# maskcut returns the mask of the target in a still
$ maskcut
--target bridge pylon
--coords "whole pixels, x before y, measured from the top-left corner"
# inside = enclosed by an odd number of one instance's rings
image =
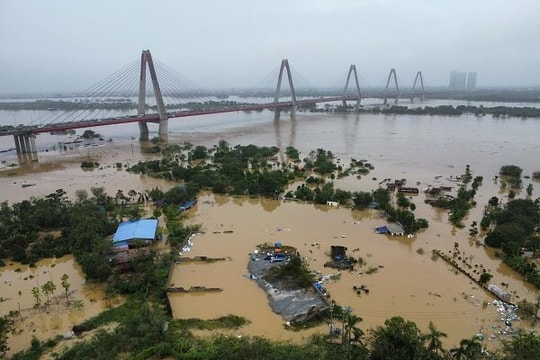
[[[138,115],[140,116],[145,115],[146,105],[146,67],[148,67],[158,111],[159,121],[159,128],[158,133],[161,138],[168,136],[168,120],[166,110],[164,104],[155,69],[151,54],[149,50],[143,50],[141,56],[141,65],[139,89],[138,110]],[[148,126],[146,122],[139,122],[140,136],[141,140],[148,140],[149,131],[148,130]]]
[[[415,78],[411,92],[411,103],[413,102],[415,97],[418,97],[419,97],[421,102],[423,102],[425,93],[423,80],[422,73],[421,71],[418,71]],[[417,95],[415,96],[415,91],[417,83],[419,83],[420,88],[421,92],[419,96]]]
[[[384,92],[384,103],[386,106],[388,97],[387,93],[390,82],[393,76],[396,92],[396,96],[394,102],[396,105],[398,102],[398,100],[400,96],[400,92],[397,80],[397,76],[396,73],[395,68],[392,68],[389,73]]]
[[[344,86],[343,96],[345,97],[347,94],[348,86],[352,75],[354,78],[356,88],[357,102],[355,106],[355,110],[358,111],[360,105],[361,99],[361,93],[357,74],[356,67],[354,64],[350,65],[350,66],[346,81],[345,88]],[[347,106],[346,100],[343,100],[343,106]]]
[[[283,75],[284,69],[287,73],[288,80],[291,96],[292,109],[291,114],[295,114],[297,107],[297,101],[293,83],[292,76],[289,64],[287,59],[283,59],[280,68],[276,89],[274,95],[274,103],[278,103],[281,93],[281,86]],[[279,108],[276,108],[276,111],[279,112]]]

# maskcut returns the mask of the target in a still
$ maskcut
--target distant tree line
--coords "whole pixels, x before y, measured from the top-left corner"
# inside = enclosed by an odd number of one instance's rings
[[[86,110],[102,110],[121,111],[134,110],[138,108],[138,104],[132,100],[121,98],[110,98],[102,99],[98,102],[90,98],[86,100],[39,100],[23,102],[0,102],[0,110],[8,110],[12,111],[25,110],[73,111]],[[187,102],[169,103],[165,104],[166,109],[172,110],[177,109],[187,109],[191,110],[200,109],[210,109],[248,106],[252,106],[252,103],[244,103],[228,100],[214,101],[210,100],[202,102]],[[156,110],[158,106],[146,104],[146,109]]]
[[[0,110],[9,110],[13,111],[22,110],[51,110],[49,111],[57,110],[66,111],[89,110],[99,109],[100,110],[123,110],[136,109],[138,105],[134,102],[126,99],[111,98],[98,102],[94,102],[90,100],[76,100],[72,101],[62,100],[39,100],[24,102],[0,102]]]
[[[491,107],[464,105],[453,106],[451,105],[442,105],[434,107],[427,106],[421,107],[411,107],[394,105],[387,108],[381,107],[382,108],[376,107],[362,109],[359,111],[376,114],[399,114],[422,115],[455,115],[472,114],[479,116],[491,115],[494,117],[508,117],[531,118],[535,118],[540,117],[540,109],[533,107],[517,107],[499,106]]]

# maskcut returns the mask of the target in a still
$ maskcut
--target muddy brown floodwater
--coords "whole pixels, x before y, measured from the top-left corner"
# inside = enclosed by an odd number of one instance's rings
[[[470,337],[481,332],[486,336],[485,347],[498,347],[502,325],[492,297],[462,274],[458,274],[441,259],[432,259],[432,249],[451,250],[455,241],[469,244],[464,230],[458,231],[451,237],[433,235],[449,227],[445,224],[434,224],[424,233],[416,234],[414,238],[386,236],[374,233],[373,228],[384,223],[376,210],[354,211],[347,209],[264,199],[235,198],[207,195],[202,198],[192,213],[192,222],[204,224],[204,231],[193,238],[191,250],[183,256],[225,257],[229,260],[212,263],[192,263],[176,264],[170,282],[181,287],[202,286],[223,288],[223,292],[176,294],[169,295],[174,317],[209,319],[229,314],[245,316],[251,323],[237,331],[236,335],[262,335],[275,339],[301,341],[315,332],[327,332],[327,325],[306,331],[294,332],[285,330],[283,318],[271,311],[265,292],[248,278],[246,268],[250,253],[258,244],[279,242],[297,247],[312,269],[323,275],[336,274],[337,270],[324,267],[331,245],[347,246],[349,255],[363,258],[368,265],[351,271],[341,271],[341,279],[329,281],[325,285],[332,299],[338,304],[349,307],[364,320],[359,324],[364,330],[383,324],[386,318],[397,315],[416,322],[425,332],[430,321],[449,336],[444,340],[446,346],[457,345],[461,339]],[[517,281],[511,270],[507,269],[500,273],[495,274],[496,281],[511,281],[513,290],[522,298],[534,299],[535,289]],[[487,268],[494,270],[501,267],[498,260],[486,258],[477,261]],[[351,288],[365,284],[370,290],[369,294],[357,295]],[[368,275],[365,271],[371,267],[378,268],[376,272]],[[474,252],[465,252],[474,256]]]
[[[104,299],[102,286],[86,283],[84,275],[72,256],[66,256],[59,259],[47,259],[39,261],[34,267],[7,261],[8,266],[0,268],[1,295],[0,310],[2,314],[21,309],[23,321],[16,323],[20,334],[11,336],[8,343],[10,349],[8,356],[29,347],[32,336],[42,340],[58,335],[67,335],[71,330],[72,326],[98,314],[108,306]],[[157,187],[166,190],[175,184],[141,175],[135,175],[116,168],[116,161],[126,165],[147,157],[139,152],[134,158],[133,147],[129,144],[106,144],[107,146],[96,147],[82,153],[78,150],[55,157],[44,156],[39,163],[28,163],[21,166],[5,169],[0,172],[0,201],[7,201],[11,204],[33,197],[42,197],[54,192],[58,189],[62,189],[73,199],[77,190],[84,189],[90,193],[91,187],[103,187],[109,195],[113,195],[120,189],[126,193],[130,190],[142,191]],[[53,300],[50,308],[40,311],[33,309],[35,303],[31,289],[42,285],[51,279],[56,285],[55,294],[59,301]],[[66,273],[69,277],[71,300],[81,300],[83,305],[80,309],[65,305],[60,278]],[[100,168],[90,171],[85,171],[80,168],[80,162],[89,156],[103,164]],[[42,295],[42,303],[46,297]]]
[[[32,337],[44,340],[59,335],[65,335],[69,333],[74,325],[103,311],[107,305],[104,300],[102,286],[85,283],[84,275],[72,256],[65,256],[61,258],[45,259],[37,262],[35,268],[9,261],[7,266],[0,268],[0,275],[2,292],[1,297],[0,309],[4,315],[13,310],[21,310],[21,318],[17,317],[16,327],[18,334],[10,337],[8,345],[11,349],[8,355],[29,347]],[[51,280],[56,285],[56,289],[51,297],[49,306],[44,305],[48,298],[44,294],[40,295],[42,306],[39,310],[35,308],[36,301],[32,293],[32,288],[39,287]],[[68,274],[69,292],[68,298],[70,305],[66,303],[65,292],[61,284],[61,279],[64,274]],[[73,306],[80,301],[80,307]]]
[[[206,117],[188,122],[171,122],[169,140],[173,143],[189,142],[210,147],[224,139],[232,145],[295,146],[306,157],[308,151],[320,148],[330,150],[345,168],[352,158],[368,160],[376,168],[366,176],[335,179],[334,186],[352,191],[371,191],[384,179],[407,179],[407,186],[426,187],[444,185],[453,187],[451,195],[458,189],[454,178],[463,174],[468,163],[474,176],[483,176],[484,180],[475,197],[478,204],[465,220],[466,227],[459,229],[448,223],[448,212],[434,209],[424,204],[424,193],[410,197],[416,206],[415,215],[429,220],[429,228],[411,238],[374,234],[374,228],[385,223],[376,210],[354,211],[347,209],[264,199],[238,198],[203,195],[195,208],[188,212],[191,222],[203,224],[204,233],[195,237],[188,256],[227,257],[226,261],[207,264],[193,263],[175,265],[170,281],[176,286],[203,286],[224,288],[220,293],[171,294],[170,299],[174,316],[178,318],[213,318],[233,313],[245,317],[252,323],[232,333],[236,335],[262,335],[270,338],[301,342],[312,334],[327,332],[327,325],[299,332],[286,331],[283,318],[271,311],[265,292],[246,276],[249,255],[260,242],[280,242],[297,247],[313,270],[325,275],[338,272],[324,267],[331,244],[347,246],[349,255],[363,258],[367,265],[352,272],[343,271],[339,280],[324,283],[331,297],[340,305],[349,307],[364,320],[358,325],[364,330],[383,324],[388,317],[398,315],[415,322],[425,332],[430,321],[449,336],[443,340],[447,349],[480,332],[485,336],[483,347],[496,348],[507,334],[502,334],[503,323],[491,296],[439,258],[432,258],[433,248],[449,253],[457,243],[462,254],[470,263],[486,268],[493,276],[492,283],[506,283],[516,302],[523,299],[535,302],[539,292],[497,259],[493,250],[477,245],[468,235],[470,223],[481,220],[483,208],[491,196],[498,196],[504,203],[508,194],[495,178],[501,165],[514,164],[522,167],[526,176],[537,170],[539,124],[538,120],[496,119],[489,117],[404,116],[319,114],[315,115],[299,114],[294,118],[284,117],[272,123],[271,115],[264,113]],[[11,158],[3,162],[6,167],[0,174],[0,201],[18,202],[32,196],[44,196],[62,187],[72,198],[76,191],[102,185],[110,195],[120,189],[142,191],[156,186],[165,191],[175,184],[115,169],[116,163],[129,164],[152,156],[140,153],[139,142],[108,142],[95,147],[69,150],[60,154],[42,154],[39,162],[11,168]],[[11,300],[0,303],[1,312],[30,307],[33,303],[29,291],[37,279],[60,276],[68,272],[77,295],[85,299],[82,314],[74,311],[31,315],[29,310],[23,325],[34,324],[20,335],[11,337],[12,352],[26,347],[32,334],[43,339],[52,334],[64,334],[73,322],[96,314],[103,306],[98,290],[88,289],[71,257],[39,262],[37,268],[15,273],[12,267],[0,269],[2,288],[15,292],[3,296]],[[96,159],[102,166],[88,173],[80,169],[82,159]],[[366,285],[371,293],[357,295],[351,287]],[[538,196],[539,182],[524,179],[524,188],[530,183],[534,185],[533,199]],[[29,281],[29,270],[40,274]],[[526,326],[523,322],[515,321],[512,328]],[[233,125],[223,125],[232,118],[239,120]],[[377,268],[377,272],[366,274],[369,267]],[[23,183],[34,185],[22,188]]]

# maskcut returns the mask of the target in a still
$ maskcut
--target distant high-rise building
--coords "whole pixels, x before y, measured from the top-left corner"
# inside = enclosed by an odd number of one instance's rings
[[[469,72],[467,76],[467,84],[466,86],[467,90],[474,90],[476,87],[477,76],[477,72]]]
[[[476,87],[476,73],[469,73],[469,79],[468,81],[468,75],[466,72],[462,72],[452,71],[450,77],[449,89],[459,91],[469,89],[469,85]],[[472,77],[471,74],[475,74]],[[469,81],[471,81],[470,85]]]

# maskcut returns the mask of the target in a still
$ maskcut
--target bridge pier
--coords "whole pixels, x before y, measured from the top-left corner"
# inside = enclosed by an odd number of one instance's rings
[[[19,135],[13,135],[16,151],[17,154],[20,154],[21,152],[21,145],[19,141]]]
[[[139,139],[142,140],[149,140],[149,133],[148,124],[145,122],[138,122],[140,133],[140,135]]]
[[[16,151],[18,155],[24,155],[28,154],[31,156],[27,157],[31,160],[37,160],[37,148],[35,140],[35,134],[19,134],[17,135],[13,135],[15,144]]]
[[[159,136],[163,139],[167,137],[168,135],[168,119],[166,115],[165,114],[163,119],[160,114],[159,128],[158,131]]]
[[[31,151],[33,154],[37,154],[37,150],[36,141],[35,142],[36,137],[35,135],[31,135],[30,138]],[[37,155],[36,158],[37,160]]]

